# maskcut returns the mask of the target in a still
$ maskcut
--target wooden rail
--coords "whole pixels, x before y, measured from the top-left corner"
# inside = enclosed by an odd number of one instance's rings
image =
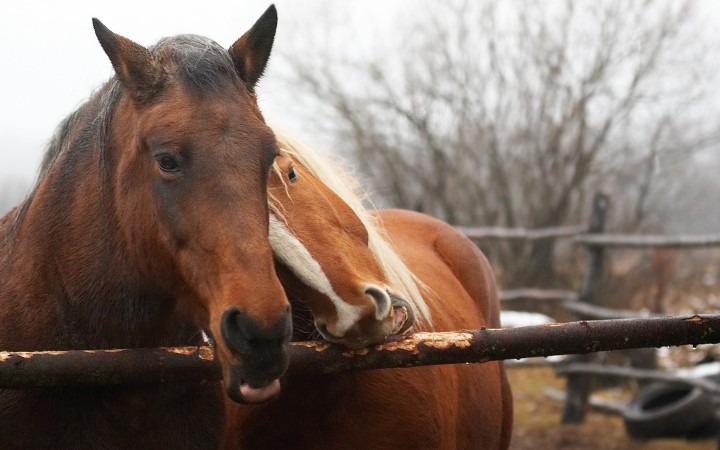
[[[480,363],[488,361],[567,354],[582,354],[601,351],[676,345],[693,345],[720,342],[720,315],[694,315],[696,316],[618,320],[584,321],[505,329],[485,329],[440,333],[419,333],[364,349],[352,350],[322,341],[300,342],[291,344],[291,373],[312,374],[336,374],[350,371],[387,368],[404,368],[443,364],[466,363]],[[183,347],[179,348],[26,352],[0,352],[0,388],[11,389],[79,385],[106,385],[175,382],[200,382],[220,379],[220,371],[211,347]]]
[[[455,227],[469,238],[474,240],[493,239],[503,239],[526,240],[531,241],[543,239],[560,238],[572,237],[585,232],[589,229],[586,225],[574,225],[570,226],[555,227],[538,229],[514,228],[490,227],[463,227],[461,226]]]
[[[457,226],[456,228],[469,238],[474,240],[497,239],[535,241],[533,240],[560,238],[572,238],[573,242],[577,244],[592,247],[600,247],[620,249],[639,249],[664,248],[685,249],[720,246],[720,234],[701,234],[651,235],[588,233],[588,225],[572,225],[567,226],[536,229],[491,227],[469,227]]]
[[[627,319],[656,316],[650,313],[623,309],[609,308],[603,306],[601,279],[603,272],[605,250],[617,249],[654,249],[659,248],[682,249],[694,249],[720,246],[720,234],[691,235],[687,234],[671,235],[647,235],[605,234],[605,219],[610,201],[609,197],[601,193],[596,193],[593,199],[590,220],[587,226],[581,225],[530,230],[522,228],[516,229],[458,227],[469,237],[476,240],[489,239],[521,239],[529,241],[548,238],[572,238],[574,244],[585,246],[588,252],[585,275],[579,291],[548,290],[536,289],[517,289],[500,292],[500,300],[507,301],[524,299],[560,302],[560,306],[580,319]],[[579,423],[583,421],[587,408],[589,395],[591,391],[591,372],[566,371],[567,384],[562,423]],[[595,355],[590,354],[573,356],[568,358],[573,365],[593,365]]]
[[[720,246],[720,234],[690,235],[636,235],[614,234],[584,234],[572,238],[575,243],[587,246],[624,249],[667,248],[684,249]]]
[[[510,301],[523,299],[542,300],[577,301],[578,297],[578,293],[576,291],[564,290],[542,289],[530,288],[519,288],[521,289],[516,289],[501,291],[499,294],[501,301]]]
[[[684,377],[657,370],[645,369],[638,369],[630,367],[612,366],[597,364],[569,363],[555,368],[556,374],[561,375],[581,374],[605,377],[632,378],[645,380],[671,382],[674,383],[682,383],[697,387],[709,393],[720,395],[720,384],[703,378],[696,378]]]
[[[576,317],[588,320],[611,319],[627,319],[653,317],[659,317],[662,315],[653,314],[647,311],[641,311],[613,308],[609,308],[578,301],[564,301],[561,306],[567,311],[573,313]]]

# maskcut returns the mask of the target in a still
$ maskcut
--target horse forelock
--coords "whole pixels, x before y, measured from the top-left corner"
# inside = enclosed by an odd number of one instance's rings
[[[166,67],[170,72],[174,72],[192,94],[221,94],[226,91],[228,83],[232,83],[242,86],[228,51],[214,41],[203,36],[188,34],[184,34],[162,39],[148,50],[160,60],[168,55],[174,67]]]
[[[416,315],[416,327],[430,327],[432,323],[432,318],[426,302],[420,290],[430,293],[429,288],[409,269],[402,259],[392,247],[382,236],[381,224],[373,217],[365,206],[364,201],[367,197],[357,180],[330,159],[322,156],[312,147],[293,138],[283,131],[273,127],[279,145],[295,157],[301,165],[322,182],[347,204],[362,222],[368,233],[370,250],[382,267],[395,293],[401,296],[414,307]],[[279,218],[283,218],[282,206],[274,198],[269,198],[270,208]],[[285,180],[281,175],[280,179]]]

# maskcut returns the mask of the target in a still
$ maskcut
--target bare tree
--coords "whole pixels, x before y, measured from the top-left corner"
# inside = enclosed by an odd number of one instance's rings
[[[692,3],[653,0],[549,3],[524,1],[502,2],[487,0],[432,3],[420,20],[403,30],[403,47],[366,60],[330,59],[320,51],[318,58],[294,58],[294,80],[313,98],[325,107],[339,147],[349,151],[385,201],[394,206],[418,209],[459,225],[483,225],[545,227],[583,221],[591,195],[597,189],[611,193],[626,229],[640,227],[659,209],[657,200],[678,187],[672,175],[695,150],[718,143],[717,123],[700,120],[697,112],[709,84],[700,64],[694,62],[704,49],[696,38],[698,22],[692,13]],[[513,242],[494,249],[508,284],[548,285],[553,279],[553,241],[538,241],[528,245]]]

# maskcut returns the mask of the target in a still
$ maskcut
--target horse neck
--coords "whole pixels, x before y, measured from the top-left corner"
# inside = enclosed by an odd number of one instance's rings
[[[0,271],[0,322],[18,324],[0,329],[0,343],[17,347],[21,350],[64,348],[103,348],[187,344],[197,333],[176,313],[174,301],[148,285],[128,261],[127,253],[118,234],[109,183],[99,169],[94,150],[76,148],[61,157],[40,183],[23,215],[9,232],[11,245],[4,250],[7,263]],[[32,320],[17,320],[16,315],[32,316]]]

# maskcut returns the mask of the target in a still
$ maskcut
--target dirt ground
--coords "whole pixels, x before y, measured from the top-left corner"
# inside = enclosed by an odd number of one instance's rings
[[[622,419],[619,415],[605,414],[592,410],[588,413],[585,423],[577,425],[564,425],[560,423],[563,402],[546,396],[546,388],[564,389],[565,380],[555,376],[552,367],[508,367],[508,372],[513,389],[515,401],[514,431],[511,446],[512,450],[539,449],[548,449],[583,450],[591,449],[610,450],[714,450],[718,448],[718,439],[706,439],[689,441],[682,439],[665,439],[642,442],[633,440],[626,434]]]

